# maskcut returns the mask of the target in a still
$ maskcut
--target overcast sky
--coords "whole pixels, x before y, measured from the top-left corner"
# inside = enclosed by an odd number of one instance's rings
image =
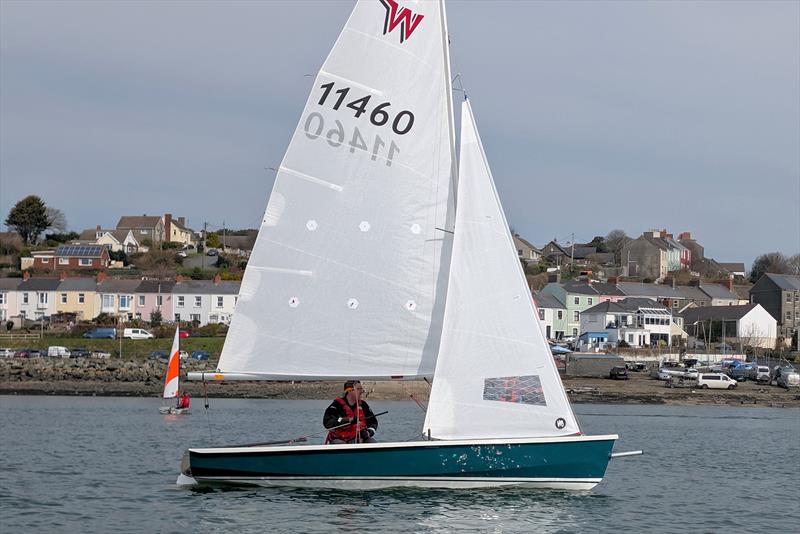
[[[716,260],[750,262],[760,253],[776,250],[791,254],[800,252],[800,2],[449,2],[448,7],[454,73],[462,74],[508,218],[520,234],[540,247],[554,237],[566,242],[574,231],[578,243],[620,227],[633,237],[652,227],[691,232]],[[194,2],[21,2],[2,0],[0,6],[0,213],[3,219],[16,201],[32,192],[65,212],[70,228],[113,227],[120,215],[171,213],[187,217],[191,227],[258,227],[275,174],[264,169],[279,164],[314,80],[306,75],[317,72],[352,8],[352,1]]]

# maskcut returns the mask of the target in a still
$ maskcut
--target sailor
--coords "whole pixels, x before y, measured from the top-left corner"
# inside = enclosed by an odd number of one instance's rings
[[[188,409],[190,405],[190,401],[188,393],[184,392],[181,396],[179,391],[177,394],[178,401],[177,404],[177,409]]]
[[[361,399],[363,388],[359,380],[348,380],[344,385],[344,393],[342,397],[336,398],[326,410],[323,419],[323,426],[329,430],[325,443],[330,444],[357,443],[376,443],[374,436],[378,426],[378,420],[367,403]]]

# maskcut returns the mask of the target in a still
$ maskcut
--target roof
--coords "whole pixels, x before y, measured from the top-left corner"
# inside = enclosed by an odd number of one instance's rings
[[[536,247],[516,233],[513,237],[514,240],[517,241],[531,249],[538,252],[542,251]]]
[[[96,291],[97,285],[95,278],[84,277],[76,277],[72,278],[66,278],[59,284],[57,289],[60,291]]]
[[[598,304],[582,312],[582,314],[613,313],[633,313],[643,308],[654,310],[658,310],[658,312],[668,312],[668,309],[656,301],[646,298],[627,298],[617,302],[606,301]]]
[[[18,291],[55,291],[58,287],[61,281],[57,278],[32,278],[22,281],[17,288]]]
[[[776,285],[783,290],[800,290],[800,276],[794,275],[785,275],[781,274],[765,273],[764,275]]]
[[[150,216],[144,215],[142,216],[122,216],[117,224],[117,229],[136,229],[143,228],[148,229],[155,228],[161,220],[161,216]]]
[[[172,219],[170,223],[174,226],[181,230],[188,232],[193,232],[192,230],[188,228],[185,224],[181,224],[177,219]]]
[[[580,281],[567,281],[562,284],[562,286],[567,293],[590,295],[594,296],[599,294],[588,282]]]
[[[144,280],[140,284],[137,290],[137,293],[171,293],[175,282],[173,281]]]
[[[55,252],[55,256],[82,257],[101,257],[106,246],[101,245],[63,245],[58,247]]]
[[[565,304],[560,301],[557,297],[547,294],[543,294],[537,291],[533,296],[536,303],[538,307],[543,308],[556,309],[554,308],[562,309],[566,309]]]
[[[713,283],[708,284],[702,284],[700,287],[701,291],[713,298],[724,299],[738,300],[738,296],[729,290],[725,287],[719,284]]]
[[[187,280],[173,285],[172,294],[229,294],[238,295],[241,281],[221,281],[216,284],[211,280]]]
[[[733,285],[733,293],[741,300],[749,300],[750,296],[750,290],[753,285]]]
[[[576,259],[584,259],[588,256],[597,253],[597,248],[592,246],[578,245],[573,246],[575,247],[569,246],[564,249],[569,253]]]
[[[616,284],[609,283],[605,282],[592,282],[591,285],[600,295],[617,296],[625,296],[625,294],[618,288]]]
[[[744,262],[736,262],[732,263],[728,262],[718,262],[720,266],[729,272],[733,273],[738,272],[744,272],[746,271]]]
[[[744,305],[722,306],[715,306],[688,308],[680,314],[683,317],[686,324],[692,324],[699,321],[712,320],[737,320],[742,318],[759,304],[755,303],[751,303]]]
[[[16,289],[23,280],[20,278],[0,278],[0,290],[9,290]]]
[[[569,355],[570,361],[595,359],[600,360],[605,360],[624,361],[622,357],[617,355],[609,354],[596,353],[588,354],[582,354],[574,353]]]
[[[696,286],[680,286],[675,289],[680,293],[681,298],[693,300],[708,300],[709,295]]]
[[[257,235],[255,231],[251,234],[243,236],[224,236],[225,248],[235,248],[241,250],[252,250],[254,246]]]
[[[118,279],[108,278],[96,284],[96,289],[98,292],[109,293],[135,293],[142,282],[138,279]]]
[[[569,256],[569,253],[554,240],[549,242],[540,249],[540,250],[544,251],[544,249],[551,245],[556,249],[565,255]]]
[[[665,298],[686,298],[679,290],[679,288],[674,288],[668,285],[656,284],[648,284],[636,282],[618,282],[617,286],[624,295],[640,297]]]

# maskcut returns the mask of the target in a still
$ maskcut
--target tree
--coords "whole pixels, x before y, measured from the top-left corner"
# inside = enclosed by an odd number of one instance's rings
[[[65,232],[67,228],[66,218],[63,212],[59,209],[53,207],[47,206],[46,209],[46,213],[48,220],[48,229],[56,230],[60,232]]]
[[[175,273],[176,268],[175,255],[174,251],[168,250],[150,249],[147,253],[143,254],[134,260],[135,266],[146,273],[153,275],[161,279],[172,277]]]
[[[607,234],[604,240],[606,251],[614,254],[615,264],[620,265],[621,255],[623,247],[632,240],[622,229],[614,229]]]
[[[206,246],[212,248],[216,248],[220,247],[221,243],[219,237],[217,233],[212,232],[207,235],[206,240]]]
[[[789,266],[789,273],[796,275],[800,275],[800,254],[795,254],[788,260]]]
[[[15,205],[10,211],[5,221],[6,225],[15,229],[22,238],[25,244],[35,244],[39,235],[50,226],[45,203],[41,198],[35,195],[29,195],[15,204]]]
[[[777,252],[772,252],[758,256],[752,265],[750,277],[750,281],[754,283],[765,273],[782,274],[786,274],[790,272],[790,266],[789,261],[784,254]]]
[[[150,325],[153,327],[157,327],[161,325],[163,318],[161,311],[158,309],[156,309],[151,312],[150,317]]]

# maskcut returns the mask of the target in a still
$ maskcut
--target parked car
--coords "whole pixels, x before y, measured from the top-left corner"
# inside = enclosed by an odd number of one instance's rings
[[[183,251],[179,251],[177,254],[178,257],[185,258],[188,256],[187,252]]]
[[[0,348],[0,357],[14,357],[15,353],[15,351],[9,348]]]
[[[181,339],[190,337],[190,333],[188,331],[184,330],[179,330],[179,338]]]
[[[111,354],[110,352],[102,351],[94,351],[90,354],[92,358],[107,359],[111,359]]]
[[[116,329],[112,328],[97,328],[86,333],[81,337],[88,339],[116,339]]]
[[[686,370],[684,373],[684,378],[686,379],[697,380],[699,376],[699,372],[697,369],[691,368]]]
[[[698,386],[702,389],[727,389],[731,390],[737,388],[737,383],[735,380],[724,374],[718,373],[703,373],[698,375]]]
[[[48,357],[56,357],[69,358],[71,354],[69,349],[65,347],[61,346],[50,346],[47,353]]]
[[[125,328],[123,332],[123,338],[136,339],[150,339],[155,338],[153,334],[146,330],[138,328]]]
[[[218,250],[213,248],[209,249],[208,249],[206,253],[207,256],[217,256],[218,254]]]
[[[15,357],[20,358],[31,358],[30,353],[32,349],[22,348],[24,349],[19,349],[15,351]]]
[[[768,366],[757,365],[750,369],[748,376],[749,379],[755,381],[762,384],[769,383],[771,378],[770,371]]]
[[[197,351],[193,351],[191,354],[191,359],[202,360],[208,360],[210,356],[209,352],[203,350],[199,350]]]
[[[179,357],[181,360],[190,358],[189,357],[189,353],[186,351],[180,351],[179,353]]]
[[[610,369],[609,377],[610,379],[621,380],[625,380],[629,379],[627,369],[623,366],[615,366]]]
[[[792,367],[787,365],[782,367],[776,365],[775,372],[775,380],[777,385],[788,390],[791,387],[800,387],[800,374]]]
[[[151,351],[149,358],[152,359],[162,359],[167,360],[169,357],[167,353],[163,351],[153,351],[152,353]]]
[[[668,372],[661,369],[659,369],[657,375],[657,379],[666,381],[672,378],[673,374]]]
[[[84,348],[72,348],[74,349],[70,349],[70,355],[72,358],[76,358],[87,357],[91,356],[91,352],[88,350]]]

